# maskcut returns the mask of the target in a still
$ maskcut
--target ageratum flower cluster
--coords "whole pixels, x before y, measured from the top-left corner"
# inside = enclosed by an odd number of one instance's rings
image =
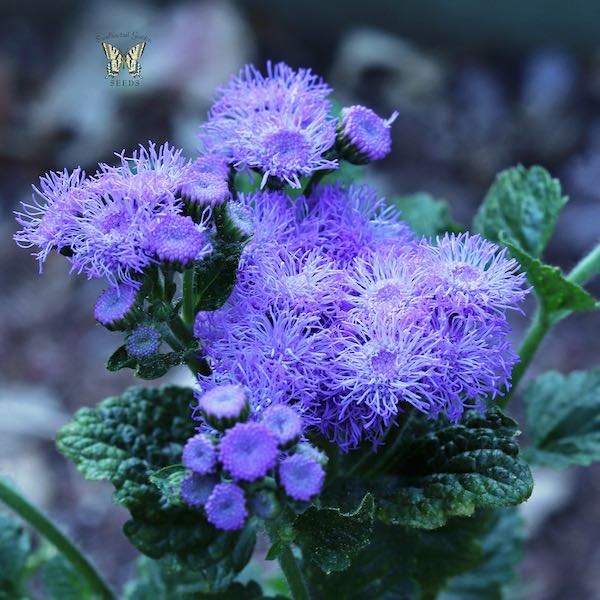
[[[130,157],[119,153],[119,166],[100,164],[95,176],[88,177],[79,167],[71,173],[67,171],[50,173],[40,178],[40,188],[34,188],[33,204],[23,204],[23,210],[16,215],[22,228],[14,237],[21,247],[33,247],[41,269],[51,250],[64,253],[74,272],[105,280],[120,293],[111,292],[95,307],[98,321],[109,326],[114,311],[117,319],[121,316],[117,306],[128,304],[132,289],[139,289],[144,272],[150,265],[162,262],[180,267],[207,256],[212,249],[206,224],[201,218],[195,222],[184,214],[186,208],[180,193],[183,189],[196,198],[190,190],[194,184],[198,186],[196,173],[199,167],[182,156],[182,151],[165,144],[158,148],[151,142],[148,148],[142,146]],[[226,201],[228,190],[214,195],[210,204]],[[227,177],[221,162],[220,185],[227,187]],[[121,302],[121,291],[125,297]]]
[[[244,422],[248,415],[248,398],[246,390],[238,385],[223,385],[215,387],[199,397],[197,409],[204,420],[214,428],[211,433],[200,433],[189,439],[183,450],[182,460],[190,474],[182,481],[181,495],[190,507],[203,507],[209,522],[221,530],[235,530],[243,527],[250,513],[266,519],[275,515],[279,495],[295,501],[307,502],[320,492],[326,474],[321,463],[324,459],[319,452],[301,439],[303,426],[301,416],[291,407],[283,404],[273,405],[263,412],[262,419]]]
[[[366,107],[350,106],[335,117],[330,100],[331,89],[309,70],[268,64],[266,76],[250,65],[218,91],[207,121],[199,130],[201,156],[190,161],[170,145],[142,147],[129,157],[121,152],[117,166],[101,164],[93,177],[78,169],[45,175],[17,218],[22,228],[14,237],[20,245],[34,248],[41,267],[53,249],[63,254],[76,272],[110,283],[95,305],[95,317],[104,327],[125,331],[124,345],[115,353],[117,365],[144,367],[139,372],[151,375],[158,367],[186,360],[198,375],[197,404],[192,413],[199,431],[186,445],[182,459],[189,473],[182,485],[182,496],[190,506],[200,507],[214,526],[226,530],[241,528],[250,514],[269,517],[279,502],[310,501],[320,490],[325,476],[319,452],[303,440],[302,435],[323,435],[346,452],[366,441],[376,449],[388,429],[398,424],[408,410],[457,422],[467,407],[484,410],[487,401],[508,389],[516,357],[510,345],[507,312],[518,308],[526,293],[518,263],[492,243],[468,233],[418,240],[395,207],[367,185],[343,185],[332,176],[342,160],[360,164],[384,158],[391,150],[391,128],[397,113],[384,120]],[[226,281],[228,268],[239,259],[235,281]],[[165,360],[156,357],[166,343],[175,351]]]
[[[229,217],[252,238],[242,255],[236,288],[221,310],[197,314],[194,334],[203,342],[213,373],[200,378],[201,393],[222,382],[245,385],[251,392],[251,412],[258,418],[271,405],[292,404],[308,424],[348,451],[365,439],[377,445],[385,432],[411,407],[431,417],[442,415],[457,422],[467,407],[485,408],[485,401],[508,389],[511,369],[517,358],[509,345],[506,312],[517,307],[526,294],[517,262],[481,237],[462,234],[432,240],[416,239],[397,211],[368,186],[329,183],[305,187],[311,191],[292,200],[284,191],[267,190],[237,195],[228,205]],[[367,108],[354,106],[343,110],[337,128],[337,142],[333,140],[326,101],[330,89],[308,72],[293,73],[285,65],[269,66],[267,78],[249,67],[220,90],[199,138],[206,151],[220,154],[237,169],[254,169],[262,173],[261,189],[272,175],[294,187],[300,187],[300,176],[336,166],[322,162],[324,157],[361,163],[385,157],[391,147],[390,127],[397,114],[384,121]],[[289,114],[302,115],[292,127]]]

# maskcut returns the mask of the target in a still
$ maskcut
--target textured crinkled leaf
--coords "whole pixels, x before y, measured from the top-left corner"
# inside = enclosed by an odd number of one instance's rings
[[[538,377],[529,384],[524,396],[527,424],[533,446],[527,449],[527,456],[531,462],[556,468],[574,465],[587,465],[600,460],[600,368],[589,371],[575,371],[566,376],[556,372],[548,372]]]
[[[390,200],[390,204],[392,204],[400,210],[402,220],[406,221],[410,227],[416,234],[429,237],[443,233],[452,227],[448,206],[445,201],[436,199],[428,193],[421,192],[410,195],[398,197],[394,197]]]
[[[371,543],[356,556],[348,570],[324,575],[319,568],[309,562],[308,569],[310,587],[314,598],[342,598],[346,600],[412,600],[423,597],[432,598],[445,583],[448,578],[458,575],[477,565],[482,557],[482,550],[478,540],[487,531],[490,517],[484,514],[466,519],[451,519],[444,527],[431,531],[378,524],[373,531]]]
[[[0,514],[0,600],[13,600],[22,596],[19,592],[21,579],[31,547],[30,537],[23,525],[16,520],[4,514]]]
[[[174,386],[165,386],[156,389],[137,387],[130,388],[121,396],[109,397],[94,408],[83,408],[76,412],[73,419],[58,432],[57,439],[58,449],[68,458],[73,461],[86,478],[99,480],[106,479],[112,481],[117,475],[120,465],[128,458],[138,458],[154,470],[180,462],[182,448],[188,438],[194,434],[194,428],[189,416],[189,407],[193,400],[193,393],[191,389]]]
[[[404,445],[399,450],[395,466],[395,475],[384,479],[375,491],[378,518],[386,523],[430,529],[442,526],[450,516],[471,516],[476,509],[503,508],[517,505],[529,497],[534,486],[528,464],[519,455],[518,447],[514,439],[517,433],[517,423],[493,407],[484,415],[476,410],[467,411],[459,424],[454,425],[442,418],[432,422],[421,416],[415,418],[406,432]]]
[[[540,257],[552,234],[560,211],[568,199],[562,195],[560,183],[555,179],[542,167],[534,166],[528,169],[520,165],[501,172],[488,192],[474,220],[474,228],[488,239],[500,243],[502,234],[509,241],[533,257]]]
[[[350,565],[353,557],[368,545],[373,527],[374,505],[373,496],[366,494],[357,508],[351,512],[343,512],[336,508],[320,508],[312,507],[294,521],[295,540],[302,549],[304,557],[312,560],[326,573],[347,569]]]
[[[595,298],[580,286],[566,279],[558,267],[543,264],[540,260],[534,258],[511,243],[506,243],[508,248],[513,256],[517,259],[527,274],[528,280],[534,288],[546,312],[550,315],[563,317],[572,312],[590,310],[597,306]]]
[[[467,410],[460,423],[455,425],[442,418],[432,421],[421,415],[415,415],[405,430],[394,460],[384,477],[367,483],[354,479],[338,479],[324,494],[322,502],[329,506],[338,506],[343,510],[353,505],[365,492],[371,492],[375,498],[376,518],[384,523],[429,529],[443,526],[450,517],[472,515],[476,509],[511,507],[522,502],[531,494],[533,483],[528,464],[520,457],[515,438],[517,432],[516,423],[495,407],[484,414],[477,410]]]
[[[114,502],[130,510],[132,519],[125,524],[124,531],[134,545],[142,552],[155,559],[172,555],[192,569],[206,569],[218,562],[227,573],[234,572],[230,556],[239,538],[239,533],[221,533],[207,522],[202,511],[181,505],[172,505],[150,478],[156,471],[180,462],[183,445],[195,431],[189,415],[189,407],[193,400],[193,390],[174,386],[165,386],[158,389],[136,387],[128,389],[122,396],[108,398],[93,409],[85,408],[78,411],[73,420],[58,433],[57,442],[59,450],[76,464],[87,479],[108,479],[115,487]]]
[[[43,576],[44,590],[47,596],[51,600],[92,600],[93,594],[90,590],[85,581],[80,575],[63,556],[59,555],[46,562],[43,568]]]
[[[449,581],[447,587],[439,596],[439,600],[504,600],[507,596],[507,588],[516,578],[515,568],[522,558],[522,545],[525,535],[523,520],[516,509],[504,509],[496,511],[492,514],[491,528],[481,541],[482,557],[478,564],[473,568]]]

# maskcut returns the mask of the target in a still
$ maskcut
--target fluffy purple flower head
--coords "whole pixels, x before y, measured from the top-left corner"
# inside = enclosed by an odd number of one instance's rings
[[[210,112],[208,122],[201,127],[199,136],[201,145],[208,154],[224,156],[236,169],[258,169],[263,173],[262,188],[271,176],[296,188],[301,186],[299,177],[312,174],[316,170],[337,168],[337,161],[325,158],[323,154],[332,147],[335,141],[335,123],[329,115],[330,104],[327,98],[331,90],[308,70],[294,71],[282,62],[274,66],[268,63],[266,78],[251,64],[219,90]]]
[[[139,277],[152,260],[145,248],[145,235],[152,222],[159,216],[166,215],[175,210],[173,206],[160,200],[142,203],[134,198],[108,193],[103,196],[94,196],[81,205],[81,211],[76,220],[77,229],[72,237],[71,244],[73,255],[69,258],[73,271],[87,274],[88,278],[105,278],[113,285],[123,282],[139,288]]]
[[[225,469],[235,479],[251,482],[265,476],[270,469],[274,467],[278,451],[276,434],[266,426],[259,423],[250,422],[237,424],[226,432],[221,441],[219,449],[219,457]]]
[[[245,250],[245,255],[254,255],[260,253],[272,253],[274,244],[284,244],[294,236],[295,226],[295,214],[289,198],[286,194],[278,191],[264,191],[247,194],[239,193],[236,201],[230,204],[233,208],[232,216],[235,224],[242,232],[253,235]]]
[[[232,113],[239,113],[240,117],[251,112],[278,111],[290,105],[296,106],[305,110],[304,119],[309,120],[314,109],[329,105],[328,97],[331,93],[331,88],[309,69],[302,69],[295,70],[282,62],[274,64],[268,60],[266,77],[253,64],[246,65],[238,75],[231,77],[228,83],[217,90],[209,115],[211,119],[227,116]]]
[[[147,148],[142,145],[129,156],[125,156],[125,151],[116,154],[120,162],[115,166],[100,164],[99,169],[90,184],[91,188],[101,195],[112,194],[133,199],[141,205],[167,204],[178,213],[180,209],[180,202],[175,195],[179,188],[192,182],[189,160],[184,157],[181,149],[177,149],[166,143],[157,148],[153,142],[149,142]]]
[[[376,442],[388,426],[396,421],[397,416],[410,404],[425,414],[436,414],[445,401],[440,391],[445,364],[438,355],[438,336],[424,326],[408,327],[398,316],[382,314],[377,318],[368,321],[344,322],[332,343],[334,356],[322,385],[334,394],[320,406],[319,428],[345,450],[357,446],[364,438]]]
[[[228,374],[252,391],[252,410],[257,416],[272,403],[294,404],[304,417],[310,419],[309,408],[319,402],[322,392],[321,380],[325,375],[330,349],[329,333],[322,325],[320,315],[302,313],[289,309],[266,312],[254,309],[251,304],[242,300],[229,309],[225,322],[222,326],[223,336],[214,340],[208,340],[205,347],[211,361],[211,366],[216,375]]]
[[[148,358],[155,355],[158,351],[162,340],[160,332],[156,330],[153,326],[142,324],[137,326],[134,330],[129,333],[126,339],[126,348],[129,355],[136,358]]]
[[[317,250],[292,253],[284,246],[270,248],[271,252],[262,252],[256,255],[254,262],[240,269],[239,276],[240,287],[247,296],[249,302],[259,309],[267,310],[274,306],[283,308],[296,309],[300,312],[331,315],[336,309],[341,293],[342,272],[332,261]]]
[[[212,252],[212,245],[207,239],[205,226],[195,224],[191,217],[176,215],[167,215],[159,218],[148,227],[144,238],[147,252],[157,257],[160,261],[173,264],[186,266],[196,260],[200,260]]]
[[[504,318],[497,316],[492,319],[482,319],[473,315],[462,317],[455,313],[447,314],[440,310],[432,316],[431,327],[438,337],[438,356],[445,364],[444,375],[438,386],[444,402],[437,408],[453,421],[458,421],[466,408],[484,408],[486,399],[503,394],[510,386],[511,371],[518,358],[512,349],[508,336],[510,329]],[[434,406],[432,416],[437,412]]]
[[[275,404],[270,406],[264,411],[261,422],[265,425],[276,435],[279,445],[284,447],[297,441],[300,437],[302,433],[302,420],[298,412],[291,407],[283,404]]]
[[[22,211],[16,211],[16,220],[23,228],[15,234],[14,238],[18,245],[23,248],[37,247],[38,251],[34,255],[38,259],[40,271],[50,251],[54,249],[60,250],[71,245],[71,238],[76,225],[76,216],[81,208],[81,201],[85,199],[89,193],[86,188],[88,181],[83,171],[79,167],[71,173],[65,169],[61,172],[51,172],[41,177],[39,187],[33,186],[32,204],[22,203]]]
[[[345,283],[349,293],[344,300],[353,307],[350,312],[355,318],[364,320],[379,319],[386,315],[398,315],[414,321],[421,315],[427,314],[429,310],[426,305],[424,296],[421,291],[426,274],[418,254],[406,253],[401,256],[386,253],[368,252],[355,259],[346,272]]]
[[[359,105],[342,108],[339,130],[340,144],[344,153],[351,161],[359,164],[381,159],[388,155],[391,150],[391,138],[390,127],[399,114],[395,112],[387,119],[383,119],[370,109]]]
[[[211,494],[214,488],[219,482],[219,478],[214,475],[200,475],[196,473],[192,473],[181,482],[181,495],[188,506],[195,507],[204,506]]]
[[[204,475],[214,471],[216,464],[216,453],[214,445],[211,439],[206,434],[197,434],[188,440],[184,447],[182,455],[182,462],[187,468],[200,475]]]
[[[243,488],[233,483],[220,483],[214,487],[205,505],[205,509],[208,521],[220,530],[230,531],[241,529],[244,525],[248,513],[246,507],[246,502]]]
[[[525,273],[519,273],[520,268],[517,260],[506,257],[506,249],[501,250],[494,244],[476,235],[466,233],[461,235],[447,234],[434,245],[426,244],[428,252],[430,276],[429,284],[441,298],[457,310],[473,313],[483,313],[490,312],[498,314],[508,309],[515,309],[528,293],[522,288],[525,281]]]
[[[287,495],[297,501],[308,501],[320,493],[325,477],[325,472],[321,464],[304,455],[296,454],[282,460],[279,466],[279,480]]]
[[[300,212],[297,234],[291,243],[293,248],[305,250],[316,248],[343,266],[348,265],[354,258],[375,245],[379,240],[391,238],[402,244],[409,244],[412,239],[412,232],[400,218],[399,212],[392,206],[387,206],[386,201],[372,188],[366,185],[352,185],[346,189],[340,184],[316,186],[309,199],[299,199],[298,204]]]
[[[122,324],[133,308],[136,302],[137,296],[137,290],[132,286],[125,284],[121,284],[115,287],[109,287],[102,293],[96,302],[95,306],[94,315],[96,320],[103,325],[109,327],[117,327]]]

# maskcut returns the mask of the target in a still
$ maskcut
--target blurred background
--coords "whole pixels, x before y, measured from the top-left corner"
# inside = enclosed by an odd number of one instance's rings
[[[600,235],[600,3],[590,0],[509,0],[485,3],[474,0],[421,0],[357,2],[290,1],[102,2],[3,0],[0,5],[0,260],[2,291],[0,298],[0,474],[10,476],[25,493],[70,531],[117,587],[131,575],[134,553],[120,531],[126,513],[110,504],[111,486],[84,481],[53,447],[54,434],[76,409],[120,392],[134,380],[126,373],[107,373],[102,365],[120,340],[93,322],[93,304],[102,286],[69,276],[66,261],[52,256],[39,277],[36,262],[13,243],[13,210],[30,196],[29,186],[48,170],[80,166],[93,172],[98,161],[112,161],[112,153],[148,140],[173,142],[193,157],[195,130],[205,115],[214,89],[248,61],[284,60],[295,67],[310,66],[333,86],[341,104],[365,103],[386,117],[395,109],[401,113],[393,128],[393,155],[371,168],[367,179],[387,194],[405,194],[425,190],[449,201],[454,219],[467,225],[498,170],[516,164],[542,164],[561,180],[570,199],[545,259],[568,270]],[[521,596],[533,600],[600,599],[600,465],[587,469],[536,473],[536,491],[524,509],[530,531],[522,571]],[[559,326],[540,352],[530,375],[550,367],[565,372],[600,364],[600,313],[572,317]],[[106,61],[99,42],[112,33],[147,37],[140,85],[115,87],[104,77]],[[527,325],[526,317],[514,321],[516,339]],[[186,372],[176,372],[170,379],[189,383]],[[116,43],[123,51],[133,44],[126,38]]]

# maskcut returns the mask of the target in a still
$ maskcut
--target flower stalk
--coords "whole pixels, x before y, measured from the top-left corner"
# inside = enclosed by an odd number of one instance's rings
[[[0,500],[15,512],[42,536],[48,540],[70,562],[73,567],[87,583],[91,591],[102,600],[115,600],[115,597],[106,583],[98,573],[95,568],[83,554],[51,521],[16,491],[4,481],[0,479]]]

